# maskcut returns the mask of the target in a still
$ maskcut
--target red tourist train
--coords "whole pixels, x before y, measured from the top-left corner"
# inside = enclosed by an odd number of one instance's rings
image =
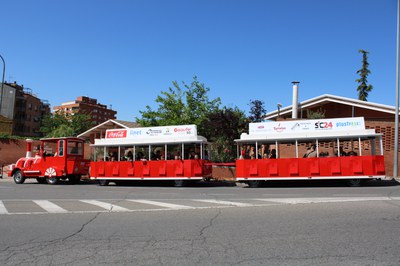
[[[248,134],[244,133],[236,140],[238,150],[237,159],[234,164],[236,168],[236,181],[248,183],[253,188],[268,180],[317,180],[344,179],[351,185],[358,185],[367,179],[386,179],[381,133],[377,134],[373,129],[365,129],[364,118],[349,118],[250,123]],[[113,182],[117,184],[127,180],[169,180],[177,186],[183,186],[189,182],[212,178],[212,169],[211,146],[204,137],[197,135],[196,125],[181,125],[177,126],[151,127],[106,130],[104,137],[96,139],[92,145],[92,160],[90,164],[90,178],[97,181],[103,186]],[[60,179],[79,180],[80,176],[88,173],[88,161],[83,160],[83,140],[78,138],[62,138],[58,139],[42,139],[43,150],[50,149],[45,145],[53,143],[56,156],[45,156],[42,151],[35,159],[28,156],[19,160],[10,174],[14,177],[15,183],[22,183],[27,178],[36,177],[39,182],[55,183]],[[78,154],[72,152],[73,147],[79,150]],[[68,151],[61,155],[62,150]]]
[[[35,178],[40,183],[45,183],[54,184],[58,183],[60,179],[67,180],[71,183],[76,183],[80,181],[81,177],[89,173],[90,160],[84,159],[84,140],[79,138],[69,137],[67,138],[53,138],[41,139],[40,145],[36,149],[36,155],[32,156],[32,140],[28,139],[27,142],[27,151],[26,156],[19,159],[16,163],[12,165],[8,175],[13,177],[15,183],[20,184],[24,183],[27,178]]]

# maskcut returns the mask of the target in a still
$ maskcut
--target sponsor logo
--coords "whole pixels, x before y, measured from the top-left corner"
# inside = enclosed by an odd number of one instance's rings
[[[282,132],[286,130],[286,127],[282,126],[281,126],[280,122],[277,127],[273,127],[274,130],[279,133]]]
[[[193,129],[187,127],[185,128],[174,128],[174,132],[177,133],[182,133],[191,134],[191,130]]]
[[[333,128],[333,123],[331,122],[321,122],[319,121],[315,123],[315,129],[329,129]]]
[[[146,134],[151,135],[157,135],[162,133],[162,130],[160,129],[148,129],[146,133]]]
[[[357,121],[349,121],[345,122],[338,122],[336,123],[336,127],[352,127],[361,126],[361,122]]]
[[[256,128],[260,129],[264,129],[265,128],[264,125],[261,125]]]
[[[293,130],[294,130],[298,127],[300,127],[300,124],[299,123],[295,123],[291,128]]]
[[[138,136],[142,134],[142,131],[140,130],[130,130],[129,135],[134,136]]]
[[[167,136],[168,135],[172,135],[172,131],[171,133],[170,128],[166,128],[164,134],[163,135]]]
[[[126,138],[127,134],[127,130],[116,130],[114,131],[107,131],[106,136],[106,138]]]

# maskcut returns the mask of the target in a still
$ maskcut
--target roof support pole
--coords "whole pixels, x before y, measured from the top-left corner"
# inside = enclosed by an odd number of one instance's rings
[[[255,154],[256,152],[255,157],[257,160],[258,158],[258,141],[256,141],[255,146]]]
[[[337,140],[337,156],[340,157],[340,142],[338,137]]]

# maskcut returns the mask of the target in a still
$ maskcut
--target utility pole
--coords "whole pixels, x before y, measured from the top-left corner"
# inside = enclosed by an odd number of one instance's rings
[[[396,178],[398,177],[398,153],[399,125],[399,69],[399,62],[400,52],[399,47],[400,43],[399,41],[400,13],[400,0],[398,0],[397,3],[397,35],[396,56],[396,98],[395,119],[395,132],[394,153],[394,162],[393,177]]]
[[[0,57],[3,63],[3,67],[2,80],[1,86],[0,97],[0,116],[2,113],[1,111],[2,109],[3,92],[4,79],[5,73],[5,62],[4,58],[0,55]]]

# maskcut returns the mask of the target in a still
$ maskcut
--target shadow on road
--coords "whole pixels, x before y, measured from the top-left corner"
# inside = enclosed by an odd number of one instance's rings
[[[279,188],[302,187],[349,187],[345,180],[292,180],[290,181],[269,181],[263,182],[260,186],[260,188],[264,187],[268,187],[270,188],[274,187]],[[392,180],[369,180],[362,183],[360,187],[381,187],[396,186],[400,185],[400,183],[394,179]]]
[[[348,186],[345,180],[294,180],[280,181],[264,181],[258,188],[285,188],[308,187],[348,187]],[[247,184],[232,181],[213,180],[209,181],[189,181],[184,186],[176,188],[188,187],[190,188],[203,187],[242,187],[252,189],[258,189],[256,188],[249,188]],[[120,186],[143,187],[174,187],[173,181],[156,181],[142,180],[138,181],[117,181],[117,183],[110,181],[109,186]],[[384,187],[399,186],[400,184],[397,180],[393,179],[394,180],[370,180],[362,183],[361,187]],[[67,181],[61,181],[55,186],[72,186],[93,185],[98,186],[98,180],[83,179],[78,184],[73,184]],[[25,183],[33,185],[48,186],[52,186],[54,185],[42,184],[37,183],[35,179],[28,179]]]

